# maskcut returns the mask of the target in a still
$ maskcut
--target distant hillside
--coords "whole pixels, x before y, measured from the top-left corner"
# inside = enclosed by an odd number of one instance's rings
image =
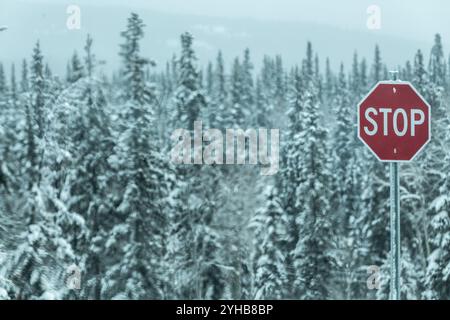
[[[137,9],[147,25],[143,49],[147,56],[156,60],[160,67],[178,50],[180,32],[189,30],[195,35],[196,50],[202,63],[215,57],[218,48],[225,48],[224,57],[229,62],[235,55],[241,55],[244,48],[250,47],[254,63],[260,63],[264,54],[282,54],[286,65],[298,62],[305,49],[306,41],[310,40],[319,54],[323,65],[324,58],[329,56],[334,69],[341,60],[348,66],[355,49],[362,56],[372,59],[374,44],[378,43],[382,49],[384,61],[392,68],[399,63],[411,58],[416,50],[421,47],[427,55],[432,41],[431,37],[427,43],[385,35],[379,31],[360,31],[341,29],[330,26],[298,22],[281,22],[262,20],[216,18],[201,16],[165,14],[139,8]],[[92,33],[98,57],[107,61],[107,71],[117,67],[119,59],[114,48],[120,44],[119,34],[125,27],[126,17],[133,8],[129,10],[115,6],[82,5],[81,30],[70,31],[66,27],[66,4],[25,4],[19,1],[13,4],[9,3],[6,10],[0,10],[0,25],[7,25],[10,29],[0,34],[0,58],[4,63],[18,62],[24,57],[29,58],[33,46],[36,40],[40,38],[43,51],[55,72],[60,74],[65,72],[65,63],[74,50],[81,51],[87,33]]]

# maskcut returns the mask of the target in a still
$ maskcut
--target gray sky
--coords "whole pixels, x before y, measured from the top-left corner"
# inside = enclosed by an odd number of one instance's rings
[[[147,25],[144,49],[162,65],[173,53],[178,51],[179,34],[188,29],[196,37],[196,49],[202,63],[214,58],[218,49],[222,49],[228,60],[239,54],[245,47],[249,47],[256,62],[261,60],[263,54],[282,54],[288,64],[297,63],[303,55],[306,40],[311,40],[323,60],[328,55],[335,66],[341,61],[348,64],[354,50],[371,60],[374,44],[379,43],[386,62],[392,67],[411,58],[416,50],[420,48],[428,54],[435,32],[441,33],[445,49],[450,29],[450,0],[411,0],[407,1],[393,0],[342,0],[336,1],[272,0],[71,0],[0,0],[0,25],[8,25],[10,30],[0,33],[0,60],[7,62],[16,61],[29,56],[34,42],[39,38],[48,61],[59,72],[63,72],[66,58],[76,49],[81,52],[86,34],[91,33],[94,37],[97,55],[106,60],[112,68],[118,65],[117,51],[120,40],[119,33],[124,28],[127,15],[132,11],[140,13]],[[80,5],[82,28],[77,31],[68,31],[65,25],[67,17],[65,10],[68,4]],[[367,28],[367,8],[371,5],[377,5],[381,11],[381,30],[371,30]]]
[[[367,17],[366,9],[371,5],[377,5],[381,8],[382,32],[417,39],[426,40],[438,30],[445,36],[450,27],[450,2],[446,0],[346,0],[257,0],[68,0],[2,0],[7,9],[11,1],[26,3],[59,4],[63,3],[85,5],[112,6],[119,6],[131,8],[142,8],[169,13],[197,15],[203,15],[215,17],[263,19],[289,21],[306,21],[335,26],[342,28],[359,29],[365,29]]]

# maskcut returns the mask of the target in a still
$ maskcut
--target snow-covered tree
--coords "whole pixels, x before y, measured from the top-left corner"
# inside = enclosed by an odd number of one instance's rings
[[[164,250],[163,244],[168,215],[168,209],[165,202],[168,193],[167,162],[162,155],[155,140],[153,111],[155,95],[151,87],[144,80],[145,65],[154,64],[140,55],[140,42],[144,35],[144,23],[136,13],[132,13],[128,19],[127,29],[122,34],[124,42],[121,47],[121,54],[123,65],[124,86],[122,96],[124,102],[122,114],[124,123],[112,156],[109,161],[116,173],[117,185],[117,196],[116,221],[109,235],[106,245],[107,252],[115,252],[115,258],[107,269],[103,284],[105,297],[123,299],[163,298],[165,285],[164,271],[162,265]]]
[[[368,84],[367,65],[366,59],[364,57],[360,63],[360,69],[359,73],[360,77],[360,83],[361,93],[365,94],[367,92],[368,88],[367,89]]]
[[[2,63],[0,63],[0,96],[5,97],[7,96],[9,89],[8,91],[8,86],[5,73],[4,68]]]
[[[69,71],[67,75],[67,81],[70,83],[74,83],[81,79],[84,75],[84,70],[83,65],[79,57],[77,52],[75,51],[73,54],[71,59],[69,63]]]
[[[178,79],[178,85],[174,95],[174,101],[173,101],[176,110],[175,121],[177,128],[193,129],[194,123],[201,115],[204,110],[205,100],[204,94],[199,86],[199,73],[196,66],[196,58],[195,53],[192,47],[193,43],[193,36],[189,33],[185,33],[181,35],[181,44],[182,50],[180,58],[178,62],[178,70],[179,74]]]
[[[444,55],[442,43],[440,33],[435,35],[434,43],[433,48],[432,46],[430,57],[428,69],[429,73],[430,81],[434,83],[439,86],[445,87],[446,83],[446,63]]]
[[[22,64],[22,69],[20,85],[21,92],[27,92],[29,89],[28,69],[27,60],[25,59],[23,59]]]
[[[331,101],[332,100],[335,86],[335,77],[331,68],[330,61],[329,57],[328,59],[327,57],[325,66],[324,87],[324,96],[325,102]]]
[[[333,165],[334,173],[333,177],[336,181],[337,205],[342,211],[341,219],[342,217],[345,229],[348,227],[349,217],[355,210],[354,206],[356,190],[349,190],[349,188],[354,187],[355,182],[351,180],[353,177],[350,167],[351,161],[355,158],[355,154],[353,153],[356,137],[355,133],[356,129],[354,125],[355,122],[353,109],[350,101],[350,97],[345,76],[343,63],[341,65],[338,77],[334,102],[336,125],[334,134],[333,149],[334,162]]]
[[[244,55],[240,69],[241,75],[240,74],[241,82],[241,86],[242,84],[240,96],[243,112],[243,116],[248,118],[253,107],[254,103],[254,92],[253,69],[254,67],[250,57],[250,51],[247,47],[244,52]],[[242,122],[248,122],[248,119],[243,119],[239,120]]]
[[[313,80],[309,80],[303,93],[301,118],[303,129],[300,135],[302,155],[300,159],[299,172],[299,181],[296,190],[297,206],[299,210],[295,220],[299,233],[297,242],[293,251],[293,264],[295,268],[296,280],[294,280],[294,288],[299,298],[308,299],[325,299],[330,296],[329,289],[330,274],[333,262],[330,253],[331,245],[330,241],[332,236],[329,199],[330,174],[326,156],[327,152],[326,147],[327,132],[321,125],[319,119],[319,102],[317,85]]]
[[[386,79],[383,75],[383,69],[384,67],[382,62],[380,50],[378,45],[376,45],[375,48],[374,55],[374,59],[371,72],[371,80],[372,84],[370,85],[374,85],[378,82],[382,80],[386,80]]]
[[[228,113],[226,101],[227,97],[227,92],[225,70],[223,56],[221,51],[219,51],[216,59],[216,63],[213,76],[213,80],[212,82],[213,86],[211,96],[211,102],[209,106],[209,119],[210,127],[222,129],[226,127],[227,111]]]
[[[243,90],[244,86],[244,81],[243,76],[244,72],[241,64],[237,56],[234,60],[231,72],[230,106],[228,110],[229,117],[227,124],[227,128],[238,127],[242,127],[245,122],[246,117],[248,110],[245,110],[243,98],[244,98]]]
[[[108,163],[108,158],[113,148],[112,135],[110,131],[111,125],[105,111],[107,106],[100,81],[92,75],[95,66],[91,49],[92,39],[88,36],[86,50],[86,65],[91,65],[91,73],[87,78],[81,79],[62,92],[56,100],[50,114],[52,120],[46,135],[47,141],[44,163],[53,168],[52,174],[48,177],[55,189],[49,200],[53,205],[58,225],[63,231],[66,239],[70,244],[75,255],[73,263],[83,271],[83,278],[85,282],[81,292],[74,291],[68,292],[66,298],[102,298],[100,278],[105,269],[105,244],[111,224],[108,214],[114,211],[109,187],[113,182],[111,169]]]
[[[11,103],[13,106],[13,107],[17,105],[18,101],[18,92],[17,88],[16,75],[15,66],[16,65],[12,64],[11,69],[11,90],[10,95]]]
[[[450,178],[447,170],[443,184],[440,188],[440,193],[432,203],[431,207],[433,211],[433,216],[431,222],[431,240],[432,250],[428,258],[428,264],[425,279],[425,284],[426,290],[423,297],[430,299],[448,299],[450,296],[450,290],[447,284],[450,278],[450,254],[448,248],[450,244],[450,201],[449,196]]]
[[[213,70],[213,66],[211,62],[209,62],[207,66],[206,73],[206,92],[210,97],[212,94],[212,93],[214,82]]]
[[[65,241],[61,230],[56,222],[56,217],[48,200],[52,189],[48,182],[46,171],[43,166],[42,157],[43,147],[42,140],[44,129],[44,85],[42,59],[38,42],[34,49],[31,72],[31,88],[30,99],[25,99],[24,154],[24,168],[20,186],[17,191],[18,213],[23,222],[23,226],[20,230],[16,240],[16,244],[7,262],[3,267],[5,276],[14,284],[11,292],[14,297],[21,299],[41,299],[62,298],[65,289],[64,285],[65,263],[70,260],[73,254],[69,243]]]
[[[286,238],[286,230],[287,222],[281,203],[276,191],[271,188],[273,187],[268,187],[267,194],[267,202],[264,208],[261,208],[257,214],[252,220],[251,225],[254,229],[255,236],[254,240],[255,244],[255,252],[253,257],[254,279],[254,290],[253,299],[282,299],[286,297],[287,281],[287,274],[285,260],[285,253],[284,249]]]
[[[33,110],[33,115],[35,124],[37,129],[37,136],[40,140],[43,136],[45,123],[44,122],[45,117],[44,114],[45,110],[44,110],[46,101],[45,92],[44,68],[43,61],[43,56],[41,52],[39,40],[34,47],[33,52],[32,59],[30,65],[31,70],[30,77],[30,103]]]
[[[169,240],[171,249],[169,255],[174,262],[170,267],[170,276],[175,285],[174,296],[178,298],[191,298],[221,299],[225,286],[222,273],[222,263],[219,255],[220,239],[214,224],[218,209],[214,201],[217,193],[213,192],[217,187],[217,180],[212,168],[186,165],[177,167],[177,174],[179,182],[177,199],[171,221]],[[179,62],[178,86],[174,94],[174,101],[176,108],[175,122],[178,128],[188,129],[192,133],[194,123],[207,108],[203,91],[199,88],[199,73],[197,69],[195,53],[192,48],[192,36],[188,33],[181,35],[182,50]],[[220,84],[223,70],[219,70],[218,81],[217,97],[222,94]],[[220,117],[216,122],[220,125]]]

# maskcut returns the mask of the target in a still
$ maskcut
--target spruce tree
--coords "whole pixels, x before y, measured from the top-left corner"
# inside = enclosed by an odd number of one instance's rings
[[[193,36],[189,33],[185,33],[181,35],[181,45],[182,49],[181,56],[178,62],[179,68],[178,85],[174,95],[174,102],[176,113],[175,118],[176,128],[183,128],[193,130],[194,122],[201,117],[206,102],[202,91],[199,86],[199,73],[196,67],[196,58],[195,53],[192,47],[193,43]]]
[[[247,47],[244,52],[244,56],[240,70],[241,74],[240,76],[241,80],[241,101],[242,115],[243,119],[239,119],[241,125],[247,122],[254,105],[254,92],[253,69],[253,65],[250,58],[250,51]]]
[[[81,79],[84,75],[84,70],[83,65],[79,57],[77,52],[75,51],[72,56],[71,60],[70,61],[70,68],[67,77],[69,83],[74,83]]]
[[[360,63],[360,83],[361,93],[359,94],[364,94],[368,89],[368,82],[367,67],[367,63],[365,58],[363,58]]]
[[[227,97],[227,87],[225,71],[223,56],[220,50],[217,55],[215,68],[213,77],[214,76],[212,93],[210,111],[210,126],[213,128],[218,128],[222,130],[226,127],[227,111],[228,113],[226,101]]]
[[[5,99],[7,96],[9,89],[8,91],[8,87],[6,77],[4,70],[3,64],[1,62],[0,65],[0,95],[2,98],[0,99]]]
[[[42,154],[43,150],[43,110],[44,106],[42,57],[38,43],[34,48],[31,72],[32,83],[30,97],[25,103],[24,152],[24,169],[20,187],[17,192],[18,200],[21,204],[19,214],[23,223],[23,227],[17,237],[15,246],[9,258],[8,262],[4,267],[4,272],[14,285],[11,290],[14,297],[21,299],[46,299],[61,298],[65,289],[60,285],[64,282],[65,264],[70,261],[73,255],[70,244],[66,242],[56,221],[57,219],[48,200],[52,190],[47,178],[49,174],[43,170]]]
[[[430,81],[438,86],[444,87],[445,89],[446,83],[446,62],[444,56],[442,43],[440,34],[435,34],[434,44],[431,50],[430,59],[428,69]]]
[[[286,297],[287,278],[287,274],[285,262],[285,252],[283,248],[285,244],[287,229],[286,231],[287,221],[282,220],[287,218],[283,211],[281,202],[278,196],[278,192],[269,186],[266,191],[267,202],[264,207],[259,210],[256,216],[252,220],[251,225],[254,229],[255,237],[254,239],[255,253],[253,257],[254,273],[254,290],[253,299],[282,299]]]
[[[258,126],[263,128],[267,128],[271,127],[271,123],[273,119],[269,116],[271,115],[271,110],[268,110],[267,106],[268,102],[264,93],[262,82],[260,78],[256,79],[255,96],[255,122]]]
[[[293,77],[289,95],[288,108],[289,125],[287,136],[287,143],[282,146],[282,162],[281,179],[277,180],[277,187],[280,191],[280,196],[283,210],[285,213],[288,224],[287,230],[285,251],[286,263],[286,269],[291,271],[287,275],[288,279],[287,284],[287,298],[298,298],[298,292],[294,286],[294,282],[297,277],[293,263],[293,252],[298,241],[299,237],[299,231],[296,219],[300,211],[299,203],[296,201],[297,197],[296,190],[300,180],[300,171],[302,151],[303,135],[303,124],[302,120],[303,110],[303,87],[304,83],[299,69],[295,68],[293,72]]]
[[[286,79],[281,55],[277,55],[275,59],[275,99],[277,104],[276,106],[276,110],[280,112],[285,112],[285,107],[286,83]]]
[[[15,66],[13,63],[11,66],[11,94],[10,92],[11,102],[12,106],[14,107],[17,105],[18,101],[18,92],[17,88],[16,75]]]
[[[438,195],[430,205],[432,212],[432,218],[430,223],[431,227],[431,232],[430,236],[432,249],[428,258],[428,263],[425,278],[425,285],[427,289],[424,293],[424,298],[442,300],[449,299],[450,295],[450,291],[447,284],[450,278],[450,254],[448,248],[450,244],[450,201],[449,197],[450,183],[450,177],[448,167],[449,155],[446,156],[447,170],[443,175],[442,185],[440,186]]]
[[[341,65],[336,85],[335,99],[333,100],[335,119],[335,127],[332,141],[333,169],[333,189],[332,206],[336,214],[334,220],[338,230],[336,252],[339,274],[344,275],[336,278],[337,284],[342,286],[341,290],[347,299],[360,298],[363,290],[361,283],[358,279],[358,273],[366,262],[362,253],[364,249],[364,235],[361,224],[356,221],[361,218],[360,203],[360,192],[362,177],[362,160],[359,145],[356,136],[356,111],[353,107],[360,97],[360,83],[355,84],[357,90],[350,94],[350,90],[355,91],[355,87],[350,88],[346,80],[343,63]],[[359,64],[355,54],[350,81],[354,83],[355,77],[361,79]]]
[[[22,64],[22,69],[20,85],[21,90],[22,94],[24,92],[28,92],[29,88],[28,69],[28,67],[26,59],[23,59]]]
[[[332,71],[331,69],[330,60],[327,56],[325,70],[325,85],[324,83],[325,89],[325,95],[326,101],[330,101],[331,96],[332,98],[334,87],[334,76]]]
[[[37,138],[41,139],[43,137],[45,126],[44,120],[45,97],[45,86],[44,73],[43,56],[41,52],[39,40],[33,49],[33,53],[31,62],[30,66],[31,70],[30,79],[30,100],[31,106],[33,110],[33,121],[35,122],[37,129]]]
[[[165,201],[168,193],[167,170],[167,161],[163,158],[155,141],[156,134],[153,129],[154,93],[144,80],[145,66],[153,63],[141,56],[140,43],[144,35],[144,22],[135,12],[128,17],[127,29],[121,33],[124,41],[120,53],[123,63],[123,87],[122,97],[124,103],[122,132],[110,163],[117,172],[117,195],[116,222],[110,233],[106,245],[107,252],[115,252],[115,258],[112,265],[108,267],[104,281],[104,297],[127,299],[161,298],[165,296],[165,272],[162,267],[164,249],[163,245],[168,216]]]
[[[355,52],[353,56],[352,70],[350,87],[349,88],[354,94],[359,95],[361,92],[361,79],[360,68],[360,64],[358,60],[358,56],[356,52]]]
[[[374,61],[372,67],[371,85],[375,85],[378,82],[386,79],[383,79],[383,65],[381,57],[380,50],[378,45],[375,46],[374,57]]]
[[[244,81],[243,76],[244,72],[241,64],[237,56],[234,60],[231,73],[231,80],[230,101],[230,105],[228,118],[227,125],[228,128],[238,127],[242,127],[245,122],[246,118],[246,111],[244,107]]]
[[[209,62],[207,66],[206,75],[206,93],[207,93],[209,97],[211,97],[214,83],[213,70],[213,66],[211,62]]]
[[[339,212],[342,219],[341,227],[348,232],[350,216],[354,213],[355,209],[354,205],[356,200],[355,198],[356,190],[348,189],[356,186],[353,180],[353,175],[350,169],[352,161],[356,156],[353,152],[356,138],[354,125],[355,119],[350,100],[350,95],[345,76],[344,67],[341,63],[336,90],[335,98],[333,104],[335,108],[335,113],[336,125],[334,134],[333,149],[333,169],[336,186],[337,200],[337,208],[340,208]]]
[[[296,278],[294,282],[294,288],[300,299],[327,299],[330,295],[329,287],[331,270],[333,263],[330,252],[331,246],[330,240],[332,236],[331,228],[329,196],[330,176],[329,167],[326,159],[327,149],[326,143],[327,131],[320,126],[319,101],[317,85],[311,78],[307,83],[302,99],[302,114],[301,112],[303,130],[300,136],[302,140],[301,146],[302,154],[299,165],[299,182],[295,191],[297,199],[297,206],[299,210],[295,219],[299,233],[298,240],[293,251],[293,255]],[[308,71],[308,63],[305,70]]]
[[[223,264],[219,253],[221,239],[214,225],[218,208],[215,201],[218,178],[214,168],[187,165],[178,167],[177,173],[179,182],[178,193],[178,200],[171,218],[170,239],[172,249],[170,253],[171,261],[175,261],[170,267],[171,278],[176,286],[174,296],[178,298],[217,299],[222,298],[225,286],[221,265]],[[192,36],[188,33],[181,35],[182,49],[179,64],[178,86],[174,95],[174,102],[176,106],[175,122],[178,128],[188,129],[192,136],[194,121],[201,120],[200,115],[207,107],[203,91],[199,87],[199,74],[197,70],[195,53],[192,48]],[[216,76],[215,100],[218,104],[225,102],[216,100],[224,95],[224,81],[222,57],[219,52]],[[225,124],[221,118],[215,118],[216,122],[219,126]],[[219,117],[221,105],[217,106]]]
[[[428,256],[425,280],[426,291],[424,297],[430,299],[447,299],[450,295],[445,283],[449,280],[449,270],[448,265],[449,259],[448,250],[444,249],[448,246],[449,232],[448,195],[449,184],[448,171],[448,151],[446,147],[449,142],[448,128],[450,128],[450,119],[448,115],[448,104],[446,100],[445,85],[445,63],[443,59],[442,47],[440,36],[436,35],[434,44],[430,54],[429,69],[428,74],[421,68],[415,72],[424,85],[424,96],[431,105],[432,115],[432,139],[423,154],[423,160],[421,168],[424,172],[426,179],[424,190],[428,190],[425,200],[428,205],[427,216],[423,218],[428,224],[428,230],[424,229],[424,234],[427,245]],[[423,67],[422,59],[419,55],[417,66]]]

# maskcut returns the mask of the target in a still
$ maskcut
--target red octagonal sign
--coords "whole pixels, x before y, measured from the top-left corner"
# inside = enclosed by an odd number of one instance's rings
[[[358,106],[358,136],[370,149],[377,157],[381,161],[409,161],[413,159],[430,140],[430,107],[424,99],[409,82],[393,81],[383,81],[378,83],[360,103]]]

